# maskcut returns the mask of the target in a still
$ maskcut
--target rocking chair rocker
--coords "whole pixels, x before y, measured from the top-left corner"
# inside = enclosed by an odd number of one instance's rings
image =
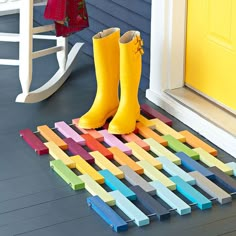
[[[20,34],[8,33],[0,33],[0,42],[19,42],[19,60],[4,59],[0,59],[0,65],[19,66],[19,75],[22,91],[23,92],[16,97],[16,102],[27,103],[33,103],[41,101],[47,98],[59,89],[69,76],[75,63],[75,59],[83,43],[76,43],[72,48],[68,55],[68,42],[67,38],[48,35],[38,35],[40,34],[54,30],[54,24],[36,27],[33,27],[33,7],[35,6],[46,5],[47,0],[29,0],[25,1],[21,0],[0,0],[0,13],[9,14],[13,11],[18,11],[20,14]],[[58,71],[42,86],[34,91],[30,91],[31,81],[32,83],[32,73],[33,59],[43,57],[55,53],[57,54],[57,59],[59,66]],[[52,40],[56,40],[56,46],[33,52],[33,39]]]

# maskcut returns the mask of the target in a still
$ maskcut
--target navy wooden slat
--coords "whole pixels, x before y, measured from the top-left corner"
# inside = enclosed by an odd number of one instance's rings
[[[148,209],[149,214],[156,214],[157,218],[161,221],[170,218],[170,214],[169,210],[162,205],[149,194],[143,190],[140,186],[136,185],[137,186],[131,186],[130,189],[136,194],[137,200],[147,211]]]

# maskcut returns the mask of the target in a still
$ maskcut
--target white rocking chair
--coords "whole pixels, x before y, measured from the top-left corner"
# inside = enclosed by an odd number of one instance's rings
[[[76,43],[68,55],[68,42],[67,38],[48,35],[38,35],[41,33],[48,32],[54,30],[54,25],[48,25],[37,27],[33,27],[33,6],[46,5],[46,0],[0,0],[0,13],[9,14],[13,11],[19,11],[20,15],[20,34],[8,33],[0,33],[0,42],[19,42],[19,60],[4,59],[0,59],[0,65],[19,66],[19,75],[22,91],[23,92],[16,97],[16,102],[28,103],[32,103],[41,101],[52,95],[53,93],[57,91],[70,75],[76,57],[83,43]],[[38,58],[49,55],[55,53],[56,53],[59,66],[58,71],[42,86],[34,91],[30,91],[30,88],[32,80],[32,67],[33,65],[32,60]],[[56,46],[33,52],[33,39],[56,40]]]

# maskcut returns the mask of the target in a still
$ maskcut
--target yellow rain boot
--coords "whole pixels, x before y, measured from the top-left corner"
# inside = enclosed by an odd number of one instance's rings
[[[117,111],[119,104],[118,90],[119,78],[119,65],[120,61],[119,54],[119,50],[120,28],[110,28],[96,34],[93,38],[94,59],[96,75],[97,86],[97,90],[94,102],[89,111],[80,118],[78,123],[79,127],[86,129],[90,129],[97,128],[103,126],[108,118],[114,116]]]
[[[121,91],[120,98],[120,102],[118,110],[116,114],[110,123],[108,129],[109,132],[115,134],[125,134],[130,133],[135,130],[136,122],[140,115],[140,107],[138,99],[138,91],[141,74],[142,66],[142,56],[144,52],[142,48],[143,43],[138,31],[128,31],[121,37],[119,42],[120,50],[120,87]]]

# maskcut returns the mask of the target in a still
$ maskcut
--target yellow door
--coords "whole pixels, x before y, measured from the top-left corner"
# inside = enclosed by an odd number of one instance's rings
[[[187,27],[186,52],[186,74],[185,83],[202,94],[211,99],[235,112],[236,110],[236,0],[188,0]]]

